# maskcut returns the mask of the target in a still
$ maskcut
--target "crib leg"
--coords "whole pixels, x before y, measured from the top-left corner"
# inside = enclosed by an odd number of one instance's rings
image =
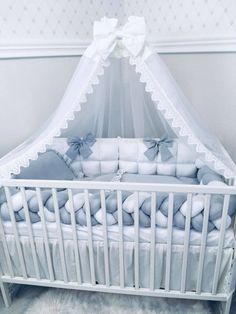
[[[4,303],[6,307],[10,307],[11,303],[11,298],[9,290],[9,285],[8,283],[4,283],[0,281],[0,286],[1,290]]]
[[[221,311],[220,313],[225,314],[230,314],[230,311],[232,299],[232,294],[231,296],[226,302],[222,302]]]

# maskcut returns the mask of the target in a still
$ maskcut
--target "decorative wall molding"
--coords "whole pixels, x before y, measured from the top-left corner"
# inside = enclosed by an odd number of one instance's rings
[[[230,0],[134,0],[47,0],[5,0],[0,2],[0,58],[35,57],[58,56],[81,55],[92,38],[92,29],[93,21],[99,19],[103,16],[116,17],[123,23],[129,15],[137,15],[146,17],[148,32],[148,39],[159,53],[203,52],[217,52],[236,51],[236,0]]]
[[[236,37],[230,39],[222,38],[214,38],[194,39],[190,38],[176,41],[177,40],[168,40],[157,43],[152,43],[158,53],[183,53],[206,52],[236,52]]]
[[[83,54],[88,45],[88,42],[77,42],[72,43],[62,42],[56,43],[36,43],[34,44],[30,43],[26,44],[10,45],[1,45],[0,50],[0,59],[19,58],[46,57],[69,56],[79,56]],[[231,39],[214,39],[194,40],[192,39],[180,41],[168,40],[157,43],[158,42],[151,42],[152,47],[159,53],[181,53],[214,52],[236,52],[236,37]]]
[[[59,43],[29,43],[14,45],[4,45],[0,47],[0,59],[19,58],[45,57],[69,56],[79,56],[83,54],[89,43],[76,42],[78,43],[57,42]]]

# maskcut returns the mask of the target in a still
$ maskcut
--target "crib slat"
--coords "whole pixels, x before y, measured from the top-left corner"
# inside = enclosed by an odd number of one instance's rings
[[[86,216],[88,235],[89,254],[90,265],[91,277],[91,281],[92,285],[95,285],[96,283],[95,278],[95,274],[94,255],[93,246],[92,233],[91,214],[89,200],[89,194],[87,188],[85,191],[84,189],[85,197],[85,202]]]
[[[3,245],[3,248],[6,259],[8,270],[11,277],[14,277],[14,273],[11,260],[10,254],[8,248],[6,237],[3,226],[1,216],[0,214],[0,237],[2,241]]]
[[[134,236],[135,248],[134,254],[135,272],[135,288],[136,290],[139,289],[139,194],[138,192],[134,192],[135,203],[134,214],[134,232],[135,232]]]
[[[154,290],[155,284],[155,244],[156,226],[156,220],[155,222],[156,214],[156,197],[157,197],[155,192],[152,192],[151,195],[151,237],[150,241],[151,245],[150,254],[150,290]]]
[[[0,282],[0,289],[3,301],[6,307],[10,307],[12,299],[11,301],[11,295],[9,289],[9,284],[1,281],[0,279]],[[3,271],[2,273],[1,264],[0,266],[0,278],[3,276]]]
[[[68,277],[66,268],[65,255],[64,249],[64,245],[61,227],[60,216],[59,207],[58,205],[57,192],[55,188],[52,188],[52,193],[54,206],[56,221],[57,233],[59,245],[59,250],[61,263],[63,276],[64,282],[68,283]]]
[[[218,283],[220,270],[222,257],[222,253],[224,244],[225,234],[226,225],[228,210],[229,205],[230,195],[225,195],[224,198],[223,208],[221,220],[221,225],[220,230],[218,247],[217,252],[215,268],[214,272],[213,283],[212,294],[216,294],[217,290]]]
[[[9,210],[10,217],[13,228],[14,235],[16,243],[17,250],[20,262],[23,278],[27,279],[27,275],[25,263],[24,259],[19,235],[17,227],[13,209],[11,197],[10,191],[8,187],[4,187],[7,201],[8,206]]]
[[[41,195],[41,190],[40,188],[36,188],[37,199],[39,206],[39,211],[42,225],[43,235],[45,247],[47,262],[48,270],[49,274],[49,278],[51,282],[54,281],[54,275],[53,271],[51,255],[50,250],[48,235],[45,218],[44,212],[44,208]]]
[[[70,206],[71,220],[72,229],[74,248],[75,257],[76,271],[78,284],[82,284],[81,268],[79,254],[78,241],[76,225],[75,215],[73,199],[72,190],[70,189],[68,189],[69,205]]]
[[[173,218],[173,209],[174,199],[174,195],[173,193],[169,193],[168,208],[168,225],[167,230],[168,234],[167,239],[167,248],[166,267],[166,273],[165,286],[165,290],[168,291],[170,290],[170,282],[171,264],[171,258],[172,240],[172,236]]]
[[[191,220],[192,202],[192,194],[188,193],[187,198],[187,209],[185,225],[185,229],[184,246],[183,261],[181,279],[181,292],[184,293],[186,289],[186,283],[187,269],[188,263],[189,245],[190,227]]]
[[[232,226],[233,225],[234,238],[236,235],[236,216],[235,215],[231,218],[233,222]]]
[[[104,248],[104,256],[105,272],[106,286],[108,287],[110,284],[110,277],[109,264],[109,260],[108,243],[107,224],[106,209],[105,194],[104,190],[100,190],[101,205],[103,217],[103,230]]]
[[[25,189],[26,188],[22,187],[20,189],[22,197],[23,202],[23,206],[25,215],[26,222],[28,229],[29,236],[31,249],[32,253],[33,260],[36,277],[39,281],[40,277],[40,274],[39,269],[38,260],[36,252],[35,244],[33,236],[32,227],[29,214],[29,210],[26,198]]]
[[[206,195],[205,196],[205,200],[204,211],[203,224],[201,240],[201,244],[199,262],[198,273],[197,282],[196,291],[198,294],[201,293],[202,280],[203,272],[204,260],[205,256],[206,240],[207,242],[208,226],[209,215],[210,205],[210,195],[208,194]]]
[[[120,283],[120,287],[123,288],[125,283],[124,280],[124,251],[123,232],[123,225],[122,200],[122,193],[121,191],[117,191],[117,198],[118,216],[119,235],[119,265]]]

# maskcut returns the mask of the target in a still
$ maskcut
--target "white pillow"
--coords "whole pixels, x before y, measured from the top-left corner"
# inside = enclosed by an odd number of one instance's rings
[[[192,204],[191,217],[194,217],[200,213],[204,208],[205,200],[204,195],[200,194],[196,195],[195,194],[192,198]],[[188,205],[188,201],[185,201],[183,205],[181,206],[180,211],[185,217],[187,215]]]
[[[156,225],[160,226],[161,227],[166,228],[168,224],[168,218],[164,215],[162,213],[159,209],[156,213],[156,220],[155,218]]]
[[[73,200],[74,210],[75,212],[81,208],[82,208],[85,202],[85,194],[83,193],[80,193],[73,195]],[[70,213],[71,212],[70,205],[70,201],[68,200],[65,205],[65,209]]]
[[[107,224],[108,226],[113,225],[117,223],[117,221],[112,214],[108,213],[106,213],[106,218]],[[94,216],[97,221],[101,224],[103,224],[103,213],[102,209],[101,209],[97,211]]]
[[[54,222],[56,221],[56,217],[54,212],[49,211],[45,206],[44,208],[44,216],[46,221],[49,222]],[[40,212],[38,212],[39,216],[42,218],[40,214]]]
[[[23,208],[23,197],[21,192],[17,193],[12,196],[11,197],[12,206],[14,211],[16,212]],[[27,203],[34,195],[36,195],[36,192],[31,190],[26,190],[25,193]]]
[[[218,230],[220,230],[222,221],[222,217],[221,217],[217,219],[213,221],[212,221],[215,226]],[[228,214],[227,216],[226,223],[226,229],[228,229],[230,227],[231,223],[231,218]]]
[[[135,195],[135,193],[134,193],[127,197],[122,206],[124,211],[126,211],[128,213],[133,213],[135,209],[136,200]],[[141,207],[143,203],[146,198],[150,197],[150,193],[144,192],[140,192],[139,194],[138,201],[138,205],[139,209]]]

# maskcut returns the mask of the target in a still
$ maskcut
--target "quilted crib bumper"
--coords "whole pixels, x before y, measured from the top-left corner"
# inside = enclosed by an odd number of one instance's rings
[[[153,175],[155,174],[182,177],[196,177],[197,172],[196,159],[196,154],[192,151],[184,144],[174,139],[170,148],[171,156],[167,161],[163,161],[160,153],[159,152],[153,160],[149,160],[145,153],[147,147],[142,139],[114,138],[106,139],[96,139],[96,141],[91,148],[92,153],[89,157],[85,158],[79,155],[74,159],[70,165],[78,176],[82,173],[86,177],[91,177],[116,172],[120,170],[130,173]],[[54,149],[63,155],[65,155],[69,147],[65,138],[54,139],[54,142],[50,148]]]

